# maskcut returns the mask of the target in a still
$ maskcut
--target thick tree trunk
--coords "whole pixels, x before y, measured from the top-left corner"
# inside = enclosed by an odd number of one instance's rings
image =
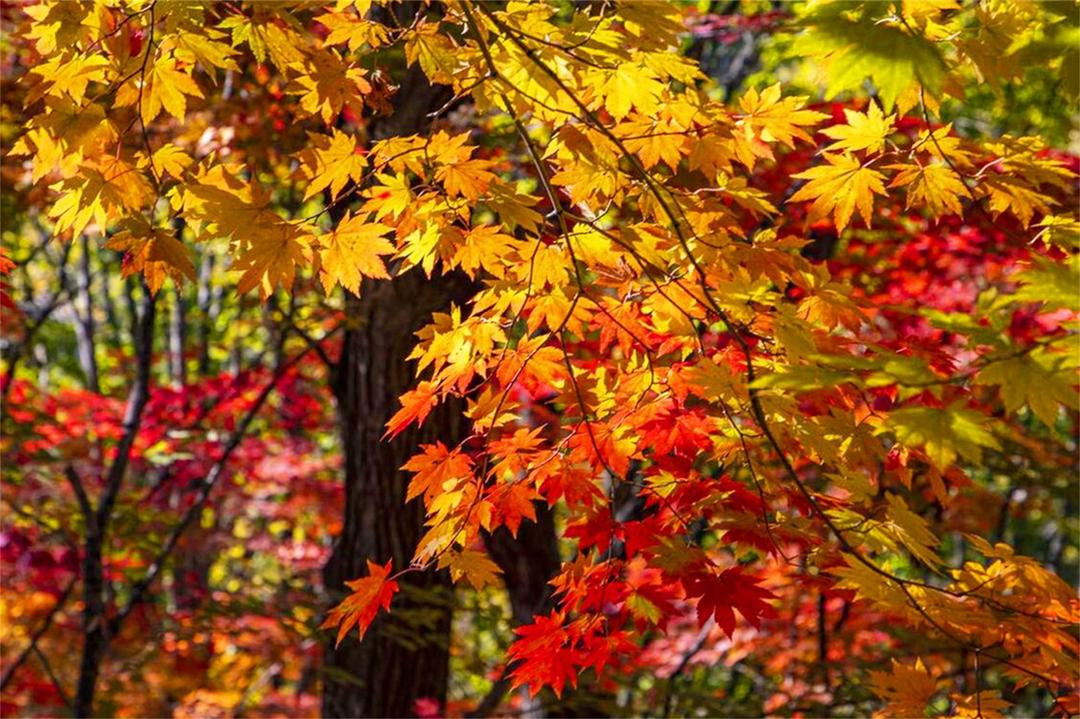
[[[437,441],[452,444],[460,440],[466,430],[461,404],[453,402],[439,406],[420,428],[410,428],[391,441],[382,441],[386,422],[399,407],[397,397],[414,385],[413,367],[405,361],[415,342],[414,332],[431,320],[431,312],[468,300],[473,286],[461,275],[429,279],[416,270],[388,282],[364,283],[360,298],[350,298],[346,312],[353,327],[347,331],[334,385],[344,450],[346,490],[343,530],[324,573],[329,592],[340,593],[344,582],[367,574],[366,559],[384,563],[392,558],[395,570],[408,566],[423,530],[423,507],[419,501],[404,504],[410,474],[399,470],[421,443]],[[450,588],[445,573],[424,572],[405,575],[392,612],[380,616],[360,643],[353,632],[336,650],[332,643],[325,649],[323,715],[329,717],[400,717],[413,715],[414,700],[425,697],[444,702],[448,672],[450,621]]]
[[[344,582],[367,574],[366,560],[392,561],[396,571],[408,565],[424,529],[424,510],[420,501],[404,504],[409,475],[399,469],[422,443],[440,441],[451,446],[459,441],[466,430],[462,403],[448,402],[434,410],[421,428],[411,427],[392,440],[384,441],[385,423],[399,408],[398,396],[415,386],[414,366],[406,360],[416,341],[415,332],[430,321],[433,312],[465,303],[473,293],[473,284],[461,275],[428,278],[415,269],[389,281],[362,283],[360,298],[348,296],[346,311],[348,327],[335,371],[334,389],[345,464],[345,504],[342,531],[323,574],[331,602],[341,599]],[[414,702],[423,697],[445,702],[449,663],[451,592],[446,573],[422,572],[403,576],[392,612],[379,616],[360,643],[354,632],[335,649],[332,636],[324,651],[322,710],[325,717],[401,717],[414,715]],[[430,124],[430,115],[452,96],[448,88],[430,85],[418,67],[411,67],[394,97],[394,111],[367,126],[372,139],[420,133]],[[397,21],[406,26],[420,4],[400,6]],[[333,208],[334,215],[343,212],[344,206]]]

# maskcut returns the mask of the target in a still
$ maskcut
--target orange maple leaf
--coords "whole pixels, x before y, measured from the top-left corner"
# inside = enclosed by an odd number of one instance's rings
[[[387,431],[384,437],[394,438],[414,420],[420,425],[438,402],[437,387],[434,382],[427,381],[419,383],[415,390],[407,392],[401,396],[402,408],[387,421]]]
[[[381,608],[388,609],[394,595],[400,590],[396,581],[388,580],[392,567],[392,559],[383,566],[368,560],[369,576],[344,583],[353,592],[330,611],[321,628],[339,627],[335,647],[339,644],[353,626],[357,626],[361,640]]]

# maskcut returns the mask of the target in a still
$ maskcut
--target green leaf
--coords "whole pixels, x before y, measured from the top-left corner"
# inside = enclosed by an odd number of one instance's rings
[[[858,3],[841,2],[820,6],[799,20],[808,29],[793,43],[792,56],[813,57],[824,63],[828,81],[826,98],[830,99],[843,91],[859,89],[867,77],[873,82],[887,110],[891,110],[900,96],[915,84],[921,84],[931,95],[937,95],[946,74],[946,65],[934,42],[911,34],[904,27],[886,22],[876,14],[889,9],[889,4],[876,2]]]
[[[887,421],[879,431],[892,431],[900,444],[913,448],[921,448],[938,467],[945,468],[952,464],[959,456],[974,462],[980,461],[982,448],[1000,449],[1000,445],[987,427],[991,419],[981,413],[954,405],[948,408],[918,407],[907,407],[891,412]]]

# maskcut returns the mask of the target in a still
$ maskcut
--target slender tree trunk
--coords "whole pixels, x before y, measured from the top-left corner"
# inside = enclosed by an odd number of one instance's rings
[[[93,716],[93,706],[98,676],[108,645],[105,617],[105,587],[103,564],[102,529],[93,514],[87,520],[82,567],[83,595],[83,646],[74,705],[75,716],[81,719]]]
[[[155,299],[144,284],[141,312],[133,312],[132,321],[136,352],[136,368],[123,419],[124,433],[118,444],[116,456],[109,467],[97,508],[93,507],[81,481],[71,468],[71,478],[85,523],[82,569],[83,595],[83,643],[74,706],[75,716],[81,719],[93,716],[94,702],[99,675],[111,639],[106,609],[109,601],[110,585],[105,574],[105,552],[108,528],[128,465],[132,448],[142,420],[142,414],[148,400],[153,347],[156,307]]]
[[[100,392],[98,369],[95,350],[95,325],[91,292],[90,247],[90,243],[85,233],[81,238],[81,253],[78,272],[78,294],[82,315],[77,305],[73,307],[78,356],[86,379],[86,389],[96,393]]]
[[[343,582],[365,575],[367,558],[382,563],[392,559],[396,570],[408,565],[423,531],[424,514],[421,502],[404,503],[410,475],[399,470],[421,443],[439,440],[450,445],[460,440],[466,430],[461,403],[451,402],[439,406],[420,428],[410,428],[391,441],[382,441],[386,422],[399,407],[397,397],[415,384],[412,365],[404,360],[415,343],[414,332],[429,321],[432,312],[469,299],[472,284],[460,275],[429,279],[415,270],[388,282],[363,284],[360,298],[349,298],[347,314],[354,327],[346,333],[334,387],[344,450],[346,491],[343,531],[325,571],[326,586],[339,597]],[[332,642],[325,647],[323,713],[327,717],[400,717],[412,715],[414,700],[427,697],[444,702],[448,674],[451,592],[444,572],[410,573],[400,580],[401,591],[394,601],[394,611],[380,616],[360,643],[352,633],[336,650]]]
[[[171,381],[175,389],[181,389],[185,386],[187,381],[185,356],[187,300],[183,289],[175,286],[170,311],[168,343],[168,362]]]
[[[198,309],[198,371],[201,377],[209,374],[210,366],[210,344],[220,307],[220,290],[212,285],[215,260],[214,255],[209,252],[205,252],[200,261],[198,276],[198,285],[196,301]]]

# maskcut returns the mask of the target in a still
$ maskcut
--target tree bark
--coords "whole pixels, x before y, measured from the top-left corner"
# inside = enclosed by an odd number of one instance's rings
[[[421,443],[439,441],[454,445],[467,431],[460,402],[448,402],[435,409],[421,428],[409,428],[391,441],[382,441],[386,422],[399,407],[397,397],[416,383],[411,365],[405,361],[415,342],[414,332],[430,321],[431,312],[465,302],[472,293],[472,283],[460,275],[429,279],[416,270],[388,282],[363,284],[360,298],[349,297],[347,315],[352,326],[346,333],[334,385],[344,452],[346,492],[343,530],[324,573],[327,589],[339,599],[343,582],[365,575],[367,558],[382,563],[392,559],[396,571],[408,565],[423,531],[424,511],[421,502],[404,503],[410,475],[399,470]],[[448,674],[451,592],[446,574],[430,572],[411,573],[399,580],[401,591],[394,601],[394,610],[379,617],[360,643],[353,632],[336,650],[331,639],[324,652],[323,716],[331,717],[400,717],[413,715],[414,700],[427,697],[444,702]]]

